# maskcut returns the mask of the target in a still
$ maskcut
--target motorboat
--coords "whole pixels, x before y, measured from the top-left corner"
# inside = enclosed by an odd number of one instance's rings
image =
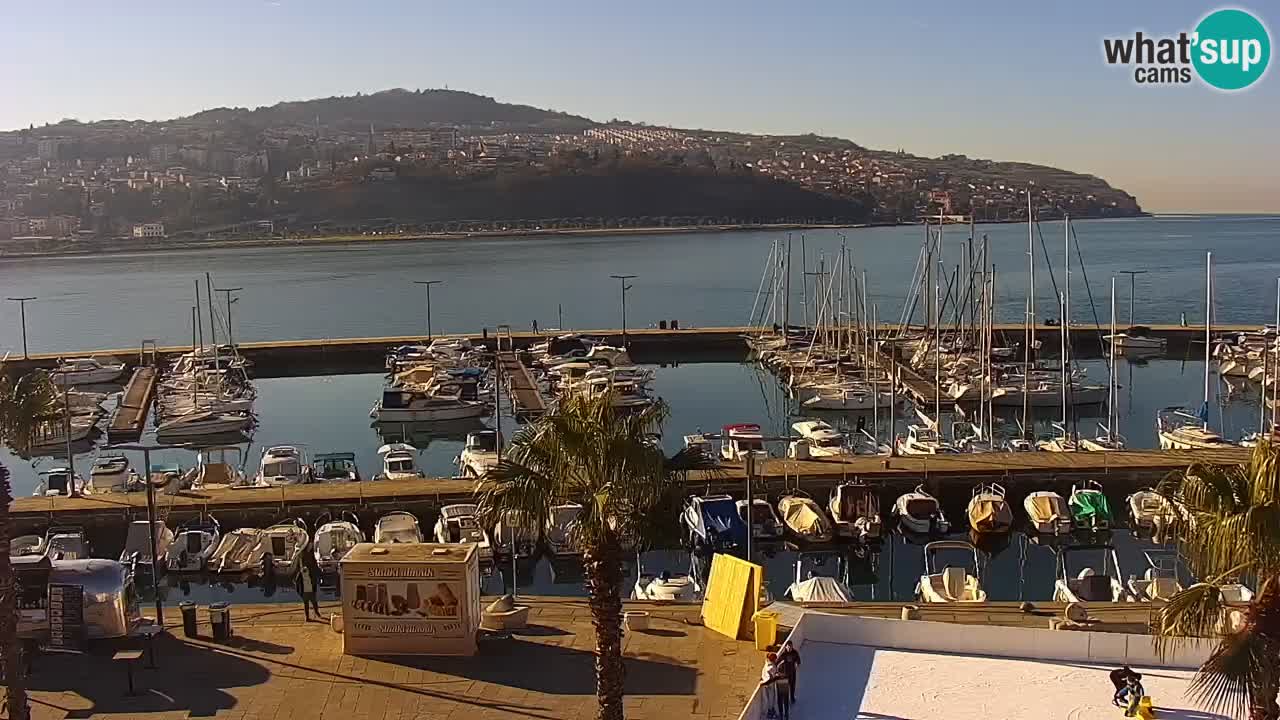
[[[185,474],[179,484],[185,488],[198,489],[211,489],[247,487],[249,483],[243,471],[243,450],[235,445],[206,448],[197,455],[197,465]]]
[[[964,541],[947,540],[930,542],[924,548],[925,573],[921,576],[917,589],[918,600],[927,603],[953,603],[986,602],[987,596],[978,576],[978,551],[974,545]],[[937,556],[944,552],[960,552],[972,559],[972,572],[964,565],[939,565]]]
[[[969,519],[970,527],[978,534],[992,534],[1009,532],[1013,523],[1013,513],[1006,499],[1006,492],[1002,485],[992,483],[978,486],[974,490],[966,511]]]
[[[246,431],[254,421],[250,414],[242,412],[196,411],[167,420],[156,427],[156,436],[185,437],[231,434]]]
[[[356,457],[354,453],[346,452],[337,452],[335,453],[319,453],[314,456],[312,466],[312,477],[319,482],[332,482],[336,483],[349,482],[358,482],[363,479],[356,463]]]
[[[303,553],[309,549],[311,537],[301,520],[290,520],[275,524],[262,531],[260,541],[264,556],[269,555],[275,573],[279,576],[291,576],[298,569]]]
[[[1133,492],[1127,499],[1130,516],[1131,528],[1137,531],[1152,534],[1159,534],[1173,524],[1176,518],[1174,507],[1168,499],[1149,487]]]
[[[1037,491],[1029,494],[1024,500],[1024,508],[1028,516],[1031,530],[1038,535],[1065,535],[1071,532],[1074,525],[1072,513],[1067,501],[1057,492],[1049,491]]]
[[[887,391],[875,391],[870,384],[859,382],[811,388],[811,395],[799,403],[807,411],[819,410],[853,412],[863,412],[870,411],[877,407],[886,408],[891,406],[893,394]]]
[[[637,555],[637,575],[632,594],[633,599],[640,600],[690,602],[696,599],[696,586],[691,576],[687,573],[674,573],[665,569],[658,572],[646,571],[641,557]]]
[[[953,454],[958,452],[956,448],[941,438],[935,429],[921,425],[913,425],[908,426],[906,435],[898,437],[896,443],[898,453],[905,455],[920,455]]]
[[[751,500],[750,522],[753,539],[767,542],[781,540],[785,531],[783,523],[773,505],[764,499],[756,497]],[[735,503],[739,516],[744,523],[748,523],[748,504],[746,500],[737,500]]]
[[[1133,326],[1122,332],[1102,336],[1104,341],[1114,346],[1117,352],[1123,353],[1132,352],[1163,352],[1168,344],[1165,338],[1151,337],[1151,328],[1143,326]]]
[[[492,468],[496,466],[499,460],[498,454],[499,434],[494,430],[482,430],[467,433],[464,447],[456,462],[463,477],[472,478],[484,478]]]
[[[60,360],[57,366],[50,373],[50,378],[57,386],[72,385],[85,385],[109,383],[118,380],[123,374],[125,370],[125,364],[121,362],[102,361],[94,357]]]
[[[704,544],[715,552],[732,552],[746,546],[748,528],[738,511],[737,503],[728,495],[695,496],[688,497],[681,515],[682,523],[689,534],[690,545]]]
[[[828,505],[836,535],[850,538],[857,542],[864,543],[873,542],[880,539],[882,527],[879,496],[875,489],[865,483],[859,482],[849,482],[838,485],[831,494]]]
[[[221,529],[219,523],[211,516],[199,518],[179,526],[169,551],[167,560],[169,572],[203,572],[209,560],[220,544],[221,538]]]
[[[34,534],[23,535],[10,539],[9,552],[11,558],[34,556],[43,556],[45,552],[45,537]]]
[[[379,518],[376,522],[372,541],[377,544],[402,543],[423,543],[423,536],[417,518],[410,513],[403,511],[393,511]]]
[[[1161,450],[1219,449],[1233,447],[1233,443],[1229,442],[1216,432],[1208,428],[1205,420],[1180,408],[1172,407],[1160,410],[1157,414],[1157,428]]]
[[[174,541],[174,533],[161,521],[157,520],[152,523],[145,520],[136,520],[129,524],[124,547],[118,561],[130,567],[151,569],[157,567],[164,569],[168,567],[168,556],[170,547]],[[149,535],[150,528],[154,535],[155,550],[154,563],[152,552],[152,539]]]
[[[545,530],[545,535],[549,552],[552,556],[561,557],[576,556],[581,554],[576,545],[574,537],[579,514],[583,511],[582,506],[575,503],[567,503],[553,506],[550,511]]]
[[[778,510],[788,531],[799,540],[810,543],[824,543],[834,540],[834,528],[830,519],[818,504],[811,498],[796,491],[781,498],[778,503]]]
[[[489,414],[489,404],[480,399],[476,382],[445,381],[424,386],[416,385],[392,386],[384,389],[381,399],[371,408],[370,417],[379,422],[427,422],[482,417]]]
[[[839,553],[829,552],[798,552],[794,565],[794,577],[793,582],[784,593],[785,597],[799,603],[847,603],[855,601],[854,594],[843,578],[847,575],[846,563]]]
[[[405,443],[390,443],[379,447],[377,453],[382,459],[383,466],[381,472],[373,479],[378,480],[391,480],[420,479],[426,476],[418,469],[416,461],[416,448]]]
[[[807,454],[811,457],[838,457],[853,454],[844,434],[837,431],[829,424],[821,420],[808,420],[795,423],[791,426],[793,430],[801,438],[792,444],[803,444],[807,446]],[[799,456],[793,449],[790,454],[794,457]]]
[[[29,448],[30,455],[55,455],[64,453],[68,444],[72,445],[72,452],[83,452],[89,448],[76,449],[82,445],[91,444],[92,439],[99,433],[98,423],[101,418],[101,413],[97,411],[73,413],[69,419],[57,419],[36,423]]]
[[[684,447],[689,451],[700,455],[705,462],[716,463],[720,458],[720,453],[716,446],[716,437],[712,434],[704,433],[700,431],[695,433],[683,436]]]
[[[897,519],[899,527],[905,531],[918,534],[946,534],[950,527],[939,502],[920,485],[910,492],[904,494],[895,501],[893,512]]]
[[[1073,486],[1069,501],[1069,505],[1076,528],[1085,530],[1100,531],[1111,529],[1113,517],[1109,502],[1104,493],[1101,484],[1092,480],[1083,480]]]
[[[749,455],[754,455],[762,458],[768,456],[765,448],[760,426],[756,424],[733,424],[724,426],[721,433],[721,458],[726,461],[735,462],[742,461]]]
[[[517,560],[525,560],[533,558],[537,554],[539,533],[537,527],[527,523],[521,523],[513,513],[506,513],[495,523],[492,535],[495,554],[510,557],[513,551]]]
[[[79,474],[73,474],[69,468],[62,466],[56,466],[40,473],[41,478],[33,492],[33,496],[42,497],[48,497],[70,495],[70,488],[74,487],[76,494],[84,494],[85,484]]]
[[[1130,601],[1132,597],[1121,581],[1122,575],[1116,550],[1112,545],[1079,545],[1060,548],[1058,560],[1059,571],[1054,590],[1053,601],[1058,602],[1121,602]],[[1101,553],[1100,559],[1090,564],[1087,559],[1088,553]],[[1080,570],[1075,568],[1079,559]]]
[[[210,572],[224,574],[239,574],[260,570],[265,549],[261,542],[263,531],[256,528],[238,528],[222,535],[215,549],[206,562],[206,569]]]
[[[84,529],[78,526],[51,526],[46,532],[44,542],[44,554],[51,560],[82,560],[90,558],[90,549]]]
[[[437,543],[474,543],[477,547],[478,556],[481,562],[492,561],[494,555],[493,548],[488,532],[480,525],[476,517],[477,505],[469,503],[444,505],[441,510],[434,528],[434,536]]]
[[[321,517],[326,521],[320,524],[314,534],[312,544],[315,560],[322,573],[330,574],[338,572],[340,560],[356,545],[365,541],[365,537],[358,525],[358,518],[350,512],[344,512],[341,518],[336,519]]]
[[[100,455],[94,462],[90,472],[89,492],[95,494],[119,492],[124,492],[128,490],[130,471],[128,459],[122,455]]]
[[[307,463],[302,448],[290,445],[267,447],[262,454],[258,471],[254,479],[254,485],[260,487],[269,487],[295,485],[310,482],[311,476],[311,468]]]
[[[1150,550],[1143,553],[1149,565],[1142,577],[1130,576],[1127,582],[1128,589],[1133,598],[1143,602],[1167,602],[1184,589],[1177,575],[1177,565],[1178,557],[1175,551]]]

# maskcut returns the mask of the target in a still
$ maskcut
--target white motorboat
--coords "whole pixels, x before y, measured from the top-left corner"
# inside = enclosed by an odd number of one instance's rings
[[[206,570],[214,573],[237,574],[260,570],[262,563],[262,558],[265,551],[261,541],[263,531],[256,528],[239,528],[223,534],[213,552],[206,561]]]
[[[475,382],[466,383],[451,381],[426,386],[411,385],[387,387],[383,392],[382,397],[372,408],[369,416],[379,422],[427,422],[482,417],[489,414],[489,404],[479,398]]]
[[[10,546],[9,553],[11,558],[34,556],[38,557],[44,555],[45,551],[45,537],[38,535],[30,534],[18,536],[10,540]]]
[[[514,550],[515,557],[520,560],[526,560],[534,557],[537,552],[539,533],[537,528],[527,523],[521,523],[511,514],[505,514],[495,525],[492,533],[495,555],[501,555],[509,558]]]
[[[377,452],[382,459],[383,465],[381,472],[373,479],[378,480],[391,480],[420,479],[426,476],[419,470],[416,463],[416,455],[417,449],[405,443],[389,443],[380,447]]]
[[[1013,513],[1006,499],[1006,492],[1002,485],[991,483],[975,487],[966,511],[970,526],[976,534],[996,534],[1009,532],[1013,525]]]
[[[812,394],[800,404],[806,410],[826,410],[850,412],[871,411],[877,407],[884,408],[890,407],[893,401],[893,394],[887,391],[880,391],[878,396],[872,386],[864,383],[856,383],[840,386],[813,387],[809,389]]]
[[[311,469],[305,458],[305,454],[302,449],[296,446],[274,446],[265,449],[262,454],[258,471],[254,479],[254,485],[260,487],[272,487],[310,483]]]
[[[778,510],[788,531],[801,541],[809,543],[824,543],[834,540],[834,529],[831,521],[822,509],[812,498],[794,493],[783,496],[778,503]]]
[[[1175,522],[1176,516],[1174,508],[1171,502],[1153,489],[1148,487],[1134,492],[1127,499],[1130,515],[1131,527],[1136,531],[1152,534],[1160,534]]]
[[[89,491],[94,494],[126,492],[129,484],[130,469],[128,459],[121,455],[101,455],[95,460],[90,472]]]
[[[299,566],[303,553],[309,549],[311,537],[301,520],[290,520],[275,524],[262,531],[260,541],[264,555],[269,553],[275,573],[280,576],[292,576]]]
[[[484,478],[492,468],[496,466],[499,460],[498,453],[499,436],[496,430],[482,430],[467,434],[464,448],[456,462],[463,477],[472,478]]]
[[[175,490],[187,488],[196,489],[213,489],[245,487],[250,483],[242,470],[243,462],[243,450],[236,446],[222,446],[201,450],[197,457],[197,465],[185,474]]]
[[[696,589],[694,581],[688,573],[674,572],[664,569],[656,573],[645,569],[641,556],[637,555],[636,566],[637,577],[632,592],[632,599],[642,600],[690,602],[696,599]]]
[[[939,502],[920,485],[914,490],[899,497],[894,504],[893,513],[897,518],[899,526],[904,531],[919,534],[945,534],[951,529]]]
[[[245,431],[252,423],[252,416],[244,412],[197,411],[170,419],[160,424],[156,429],[157,436],[186,437],[235,433]]]
[[[434,528],[434,534],[436,542],[449,544],[462,543],[474,543],[477,547],[478,556],[481,562],[488,562],[493,560],[494,553],[489,534],[478,522],[476,517],[477,505],[469,503],[443,505]]]
[[[569,503],[552,506],[545,530],[545,535],[549,552],[554,556],[573,556],[582,554],[576,549],[573,537],[579,513],[583,510],[582,506],[575,503]]]
[[[1150,328],[1143,326],[1133,326],[1122,332],[1104,335],[1102,340],[1115,346],[1116,351],[1121,353],[1132,352],[1163,352],[1167,347],[1167,339],[1150,336]]]
[[[410,513],[403,511],[393,511],[379,518],[375,525],[373,537],[373,542],[377,544],[406,543],[423,543],[423,535],[416,517]]]
[[[168,567],[168,554],[175,537],[173,531],[162,522],[158,520],[152,523],[142,519],[129,523],[124,547],[118,560],[127,566],[151,568],[158,567],[163,569]],[[153,564],[152,547],[152,540],[148,533],[149,529],[153,530],[155,545],[155,561]]]
[[[683,436],[684,447],[688,450],[700,454],[703,460],[709,463],[716,463],[720,458],[720,453],[716,446],[716,439],[714,434],[699,432]]]
[[[854,454],[852,450],[848,445],[845,435],[837,431],[829,424],[821,420],[810,420],[793,423],[792,430],[800,436],[800,440],[794,442],[806,444],[809,457],[836,457]],[[790,454],[794,457],[798,455],[793,450]]]
[[[763,498],[752,498],[750,520],[752,535],[753,539],[769,542],[783,539],[785,531],[784,525],[773,505]],[[735,503],[739,516],[744,523],[748,522],[747,500],[737,500]]]
[[[85,385],[109,383],[119,379],[125,371],[125,364],[121,362],[103,361],[93,357],[61,360],[54,370],[50,372],[50,379],[57,385]]]
[[[1141,577],[1130,576],[1127,583],[1128,590],[1133,598],[1141,602],[1167,602],[1184,589],[1177,575],[1178,555],[1173,551],[1150,550],[1143,552],[1149,566]]]
[[[330,574],[338,572],[340,562],[351,549],[366,539],[358,525],[357,518],[347,511],[341,519],[331,519],[319,525],[313,537],[312,547],[317,564],[322,573]]]
[[[74,487],[77,494],[83,494],[85,487],[83,479],[77,474],[72,475],[70,468],[60,466],[56,466],[40,473],[41,479],[34,490],[33,495],[38,497],[70,495],[70,488]]]
[[[793,601],[803,603],[847,603],[855,601],[854,594],[842,577],[847,575],[843,555],[833,552],[798,552],[794,565],[794,575],[793,582],[783,594]]]
[[[756,424],[742,423],[723,426],[721,434],[721,459],[728,461],[735,462],[744,460],[747,455],[751,454],[761,458],[767,457],[760,426]]]
[[[210,515],[179,526],[168,554],[168,569],[172,572],[203,572],[209,560],[220,544],[221,538],[220,524]]]
[[[874,488],[862,482],[849,482],[838,485],[831,494],[828,506],[834,525],[836,535],[850,538],[857,542],[864,543],[873,542],[880,539],[882,527],[879,497]]]
[[[358,482],[363,479],[356,463],[356,454],[349,452],[336,452],[334,453],[321,453],[314,456],[312,466],[312,478],[318,482],[340,483],[345,482]]]
[[[921,425],[909,425],[907,435],[898,438],[896,442],[898,453],[905,455],[919,455],[952,454],[959,452],[951,444],[942,439],[935,429]]]
[[[68,420],[58,419],[38,423],[33,434],[30,447],[30,455],[52,455],[65,453],[68,442],[73,446],[73,452],[79,452],[76,447],[89,441],[98,431],[97,423],[101,418],[100,410],[85,412],[73,413]]]
[[[1133,599],[1121,581],[1122,576],[1117,553],[1112,545],[1079,545],[1060,548],[1058,561],[1059,569],[1058,578],[1055,583],[1053,601],[1058,602],[1125,602]],[[1100,553],[1101,557],[1090,564],[1086,558],[1086,553]],[[1081,569],[1076,570],[1075,559],[1080,559]]]
[[[1209,429],[1202,419],[1180,408],[1173,407],[1163,409],[1157,413],[1157,429],[1162,450],[1219,449],[1233,447],[1233,443],[1226,440],[1218,433]]]
[[[1034,533],[1042,535],[1065,535],[1070,533],[1073,528],[1072,514],[1066,500],[1058,493],[1051,491],[1037,491],[1029,494],[1024,500],[1024,509],[1027,513],[1031,528]]]
[[[64,560],[89,559],[91,555],[85,532],[80,526],[52,526],[46,531],[44,543],[44,553],[50,560]]]
[[[927,603],[952,603],[985,602],[988,596],[981,585],[978,573],[978,552],[973,544],[962,541],[935,541],[927,544],[924,549],[925,572],[920,578],[917,590],[919,601]],[[964,565],[955,566],[948,564],[940,567],[937,556],[943,552],[961,552],[972,558],[972,572]]]

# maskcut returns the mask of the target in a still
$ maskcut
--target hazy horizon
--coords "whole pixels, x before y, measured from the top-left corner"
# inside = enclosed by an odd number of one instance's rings
[[[240,0],[190,7],[140,0],[97,6],[55,0],[14,8],[0,35],[10,73],[0,104],[0,126],[17,129],[73,118],[166,120],[217,107],[249,107],[392,88],[446,87],[605,121],[615,118],[654,125],[780,135],[814,133],[845,138],[867,147],[933,157],[945,154],[1041,164],[1096,176],[1136,196],[1145,211],[1156,213],[1280,213],[1280,149],[1272,130],[1280,116],[1280,92],[1273,71],[1246,92],[1223,93],[1198,85],[1144,87],[1133,83],[1132,71],[1103,62],[1102,38],[1187,31],[1217,4],[1177,1],[1151,7],[1096,3],[1032,7],[1004,0],[972,7],[931,1],[911,5],[804,2],[788,6],[715,0],[693,5],[660,0],[627,12],[579,0],[510,8],[497,3],[434,7],[398,0],[372,0],[356,5],[333,0]]]

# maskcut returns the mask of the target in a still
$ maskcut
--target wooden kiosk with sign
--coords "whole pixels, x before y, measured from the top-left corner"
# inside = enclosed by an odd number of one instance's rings
[[[382,544],[360,543],[342,559],[340,564],[343,619],[344,653],[356,655],[393,655],[402,654],[467,656],[476,654],[476,637],[481,619],[479,559],[476,544],[432,544],[424,543]]]

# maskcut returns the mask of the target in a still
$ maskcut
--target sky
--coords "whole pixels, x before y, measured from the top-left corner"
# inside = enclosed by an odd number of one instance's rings
[[[868,147],[1041,163],[1097,175],[1137,196],[1144,209],[1156,212],[1280,212],[1280,72],[1273,68],[1247,91],[1227,94],[1199,85],[1139,86],[1128,68],[1105,65],[1102,38],[1189,31],[1218,4],[1189,2],[1132,3],[1086,0],[1071,3],[809,0],[651,0],[635,3],[576,0],[442,2],[438,0],[112,0],[47,0],[37,3],[6,2],[0,33],[0,128],[10,129],[66,119],[165,119],[219,106],[255,107],[276,102],[387,89],[447,87],[604,120],[617,118],[668,126],[770,133],[816,133],[844,137]],[[1262,19],[1276,40],[1280,5],[1241,6]]]

